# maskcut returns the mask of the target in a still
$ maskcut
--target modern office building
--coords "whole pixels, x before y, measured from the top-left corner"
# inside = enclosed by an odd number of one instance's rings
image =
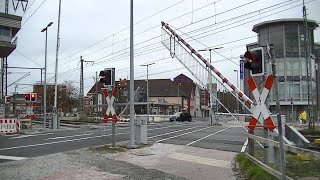
[[[8,56],[15,50],[17,42],[17,38],[16,35],[21,28],[21,25],[22,17],[14,15],[3,13],[0,12],[0,72],[1,70],[0,77],[0,99],[2,99],[2,97],[7,95],[7,72]]]
[[[265,51],[266,52],[266,44],[273,44],[275,61],[278,73],[279,85],[279,95],[282,114],[286,115],[288,121],[297,120],[299,113],[307,110],[308,100],[308,91],[307,70],[305,40],[305,25],[303,19],[281,19],[277,20],[267,21],[254,25],[253,30],[257,35],[257,42],[249,44],[247,44],[247,50],[258,47],[264,47]],[[320,57],[318,52],[319,47],[314,44],[314,31],[318,26],[317,22],[312,20],[308,20],[308,32],[310,39],[309,44],[311,56],[311,69],[307,68],[311,73],[312,81],[311,79],[312,88],[310,91],[312,99],[309,104],[313,103],[316,108],[317,100],[317,95],[319,91],[316,85],[318,75],[315,74],[319,71],[316,71],[319,60],[316,56]],[[274,113],[276,108],[275,92],[273,87],[269,97],[270,112]],[[244,87],[245,93],[249,95],[253,99],[252,93],[248,89],[247,81],[249,74],[249,70],[244,70]],[[267,54],[265,53],[265,74],[271,74],[270,62]],[[259,77],[254,77],[256,84],[260,84],[260,89],[263,85],[263,78]]]

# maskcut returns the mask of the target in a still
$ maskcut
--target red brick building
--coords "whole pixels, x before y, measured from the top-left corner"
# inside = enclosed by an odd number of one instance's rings
[[[67,90],[66,85],[62,84],[58,85],[58,92],[57,107],[59,112],[68,112],[67,101],[68,101],[67,94]],[[52,111],[54,104],[55,88],[54,84],[47,84],[47,98],[46,96],[47,104],[47,112],[52,112]],[[33,92],[36,93],[37,93],[37,106],[39,106],[43,107],[43,84],[34,84],[33,87]]]

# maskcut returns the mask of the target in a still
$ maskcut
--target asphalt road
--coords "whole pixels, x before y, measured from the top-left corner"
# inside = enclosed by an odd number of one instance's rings
[[[112,143],[111,126],[107,126],[103,129],[97,127],[89,127],[85,127],[56,131],[47,131],[31,134],[0,135],[0,162],[6,162],[12,160],[16,160],[20,158],[27,158],[46,155],[61,152],[74,150],[99,145]],[[223,150],[227,151],[240,152],[243,145],[246,140],[246,133],[243,127],[230,117],[219,118],[222,126],[213,126],[209,127],[206,119],[197,119],[191,122],[169,122],[155,123],[148,125],[148,141],[163,143],[182,145],[193,146],[203,148]],[[116,131],[116,142],[130,140],[130,130],[129,123],[125,124],[117,124]]]

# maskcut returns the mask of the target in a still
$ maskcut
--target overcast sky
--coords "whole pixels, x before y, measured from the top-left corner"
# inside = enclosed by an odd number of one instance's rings
[[[186,37],[192,37],[198,41],[187,41],[196,49],[201,49],[206,47],[224,47],[216,51],[221,54],[213,53],[212,58],[215,66],[232,81],[236,83],[236,75],[233,69],[239,69],[239,55],[245,52],[245,44],[255,42],[257,38],[252,36],[257,35],[252,30],[253,25],[263,21],[284,18],[302,18],[302,0],[297,1],[275,0],[134,0],[135,44],[140,44],[135,47],[135,75],[136,79],[146,79],[146,68],[139,65],[156,61],[149,69],[149,79],[172,79],[181,73],[185,74],[193,78],[176,59],[169,58],[169,51],[164,48],[160,42],[161,28],[160,22],[165,21],[175,28],[180,28],[178,33],[187,33]],[[95,72],[110,67],[116,68],[116,79],[129,77],[129,13],[130,1],[118,0],[104,0],[62,0],[62,4],[59,64],[59,83],[69,79],[79,86],[80,72],[80,55],[87,61],[95,61],[95,63],[86,63],[84,70],[84,85],[86,94],[94,82]],[[53,76],[54,70],[58,11],[58,0],[29,0],[29,9],[23,14],[20,10],[15,14],[23,16],[22,28],[18,34],[17,50],[8,57],[8,66],[44,67],[44,52],[45,34],[40,32],[51,20],[54,24],[48,30],[48,79],[50,83],[54,82]],[[19,83],[32,84],[40,80],[40,70],[23,70],[9,69],[8,72],[15,72],[8,75],[8,84],[10,84],[26,73],[31,71],[31,75]],[[320,0],[307,0],[308,18],[320,22]],[[32,91],[32,86],[19,85],[17,90],[20,94]],[[319,28],[315,31],[315,41],[320,43],[320,33]],[[232,21],[225,21],[231,18],[240,16],[252,12],[249,16],[243,16]],[[14,86],[9,87],[9,93],[14,92]],[[4,0],[0,0],[1,4],[1,11],[3,11]],[[208,57],[208,53],[202,52],[203,56]],[[211,28],[201,28],[211,25]],[[11,7],[10,12],[15,13]]]

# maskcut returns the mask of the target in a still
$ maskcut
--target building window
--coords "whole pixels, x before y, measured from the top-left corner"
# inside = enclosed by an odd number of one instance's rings
[[[285,100],[285,82],[279,82],[279,100]]]
[[[299,46],[298,29],[298,25],[296,24],[286,24],[285,27],[285,42],[286,56],[289,57],[295,57],[299,55]]]
[[[9,43],[11,39],[10,34],[10,28],[2,27],[0,27],[0,41],[9,41]]]
[[[283,48],[284,50],[283,41],[283,25],[277,25],[269,27],[270,35],[270,42],[268,43],[272,43],[274,47],[274,51],[275,57],[283,57]]]
[[[295,100],[300,100],[300,82],[296,82],[290,81],[292,82],[288,82],[287,95],[288,93],[288,100],[291,100],[292,97],[294,101]]]
[[[301,72],[302,76],[307,76],[306,67],[306,63],[305,59],[302,58],[301,63]]]
[[[302,84],[302,98],[303,100],[307,100],[308,96],[308,88],[307,83],[308,82],[304,81],[300,84]]]
[[[290,60],[292,59],[286,61],[287,76],[300,76],[300,64],[298,60],[294,59]]]
[[[259,43],[260,47],[261,45],[265,46],[268,42],[269,44],[269,28],[261,28],[259,32]]]
[[[278,72],[278,76],[284,76],[285,72],[284,62],[283,61],[279,61],[277,64],[278,68],[277,67]]]

